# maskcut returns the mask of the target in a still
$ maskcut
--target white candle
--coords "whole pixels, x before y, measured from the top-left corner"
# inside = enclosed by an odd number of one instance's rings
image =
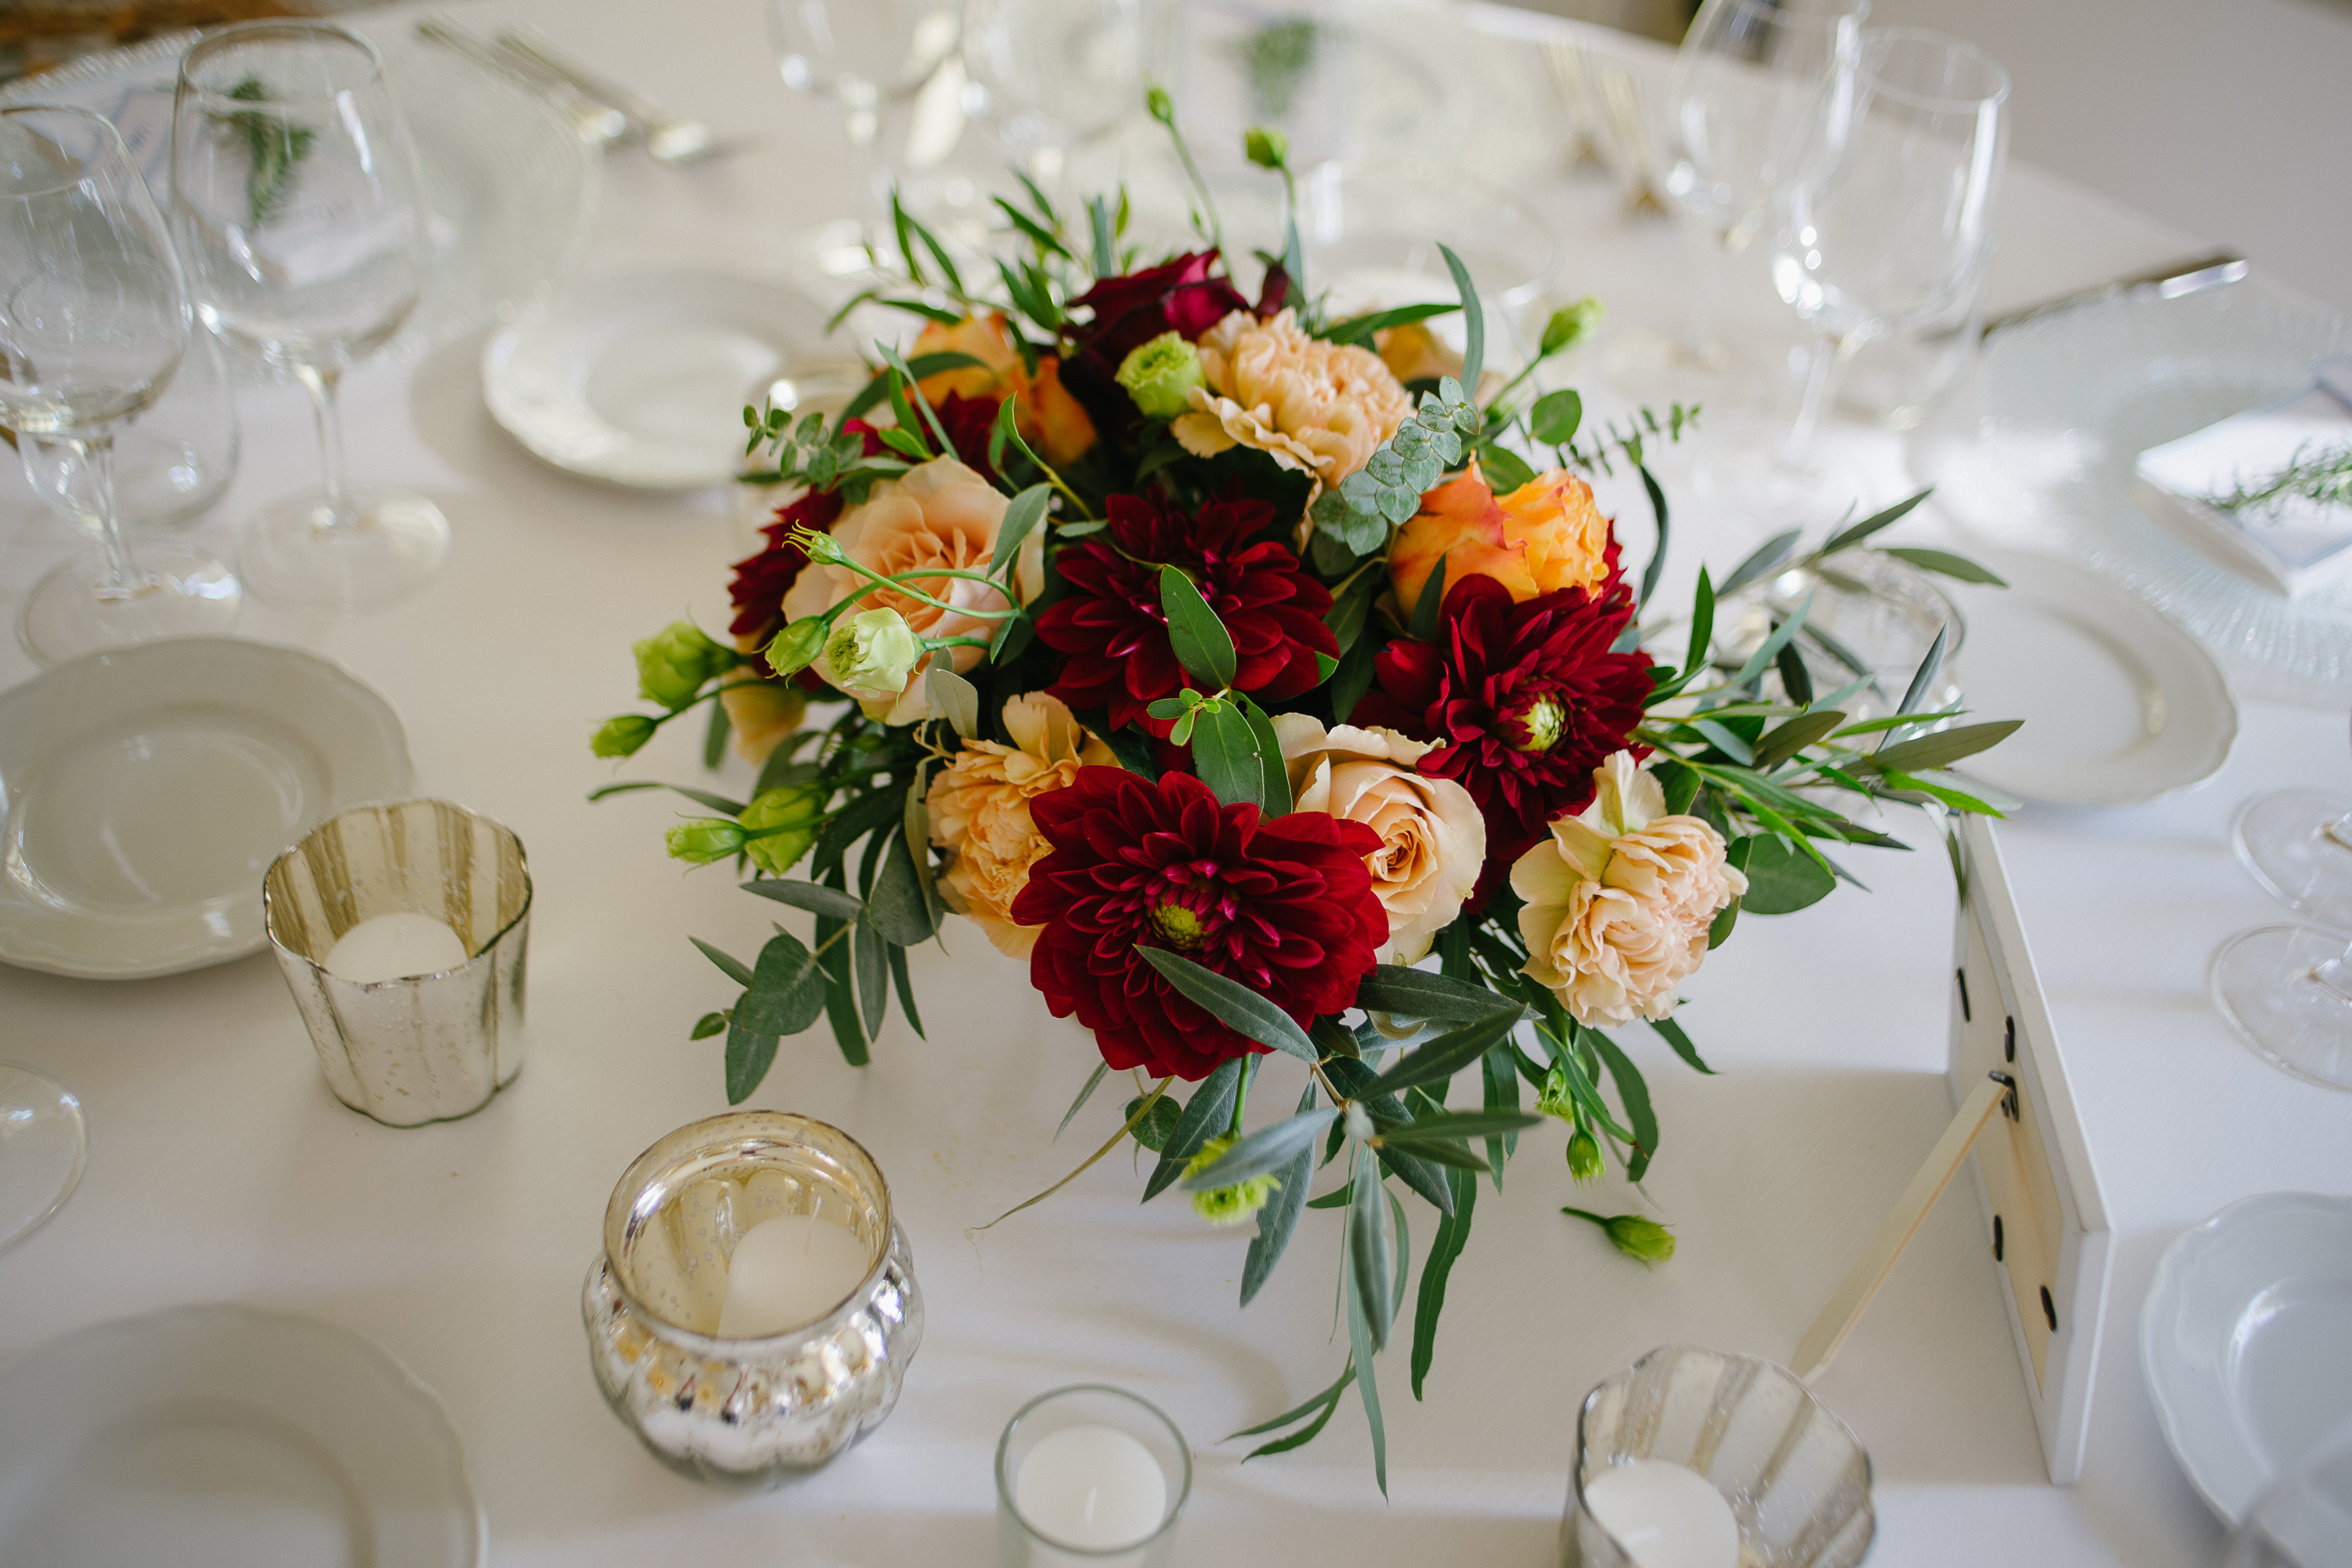
[[[781,1215],[757,1223],[739,1239],[730,1258],[717,1337],[730,1339],[762,1338],[814,1322],[845,1300],[865,1279],[872,1264],[867,1246],[844,1227],[814,1215]]]
[[[1167,1483],[1160,1464],[1144,1444],[1126,1432],[1096,1423],[1070,1426],[1042,1438],[1024,1458],[1013,1486],[1016,1510],[1034,1531],[1062,1544],[1093,1550],[1107,1550],[1141,1544],[1161,1527],[1167,1505]]]
[[[402,911],[376,916],[352,926],[337,941],[321,963],[327,971],[347,981],[366,984],[434,973],[460,966],[468,960],[467,949],[453,929],[445,922],[424,914]]]
[[[1736,1568],[1740,1550],[1738,1528],[1729,1506],[1711,1482],[1685,1466],[1664,1460],[1640,1459],[1600,1471],[1585,1482],[1584,1507],[1627,1552],[1638,1568]]]

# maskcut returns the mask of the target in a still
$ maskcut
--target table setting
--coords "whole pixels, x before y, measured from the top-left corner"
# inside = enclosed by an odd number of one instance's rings
[[[2337,548],[2344,323],[2263,273],[2010,157],[2007,74],[1965,40],[1874,23],[1864,4],[1708,0],[1681,50],[1489,5],[758,5],[701,0],[669,13],[486,0],[237,25],[96,56],[0,88],[0,571],[16,644],[0,651],[0,1562],[623,1563],[656,1551],[806,1564],[1350,1560],[1591,1563],[2338,1561],[2345,1521],[2352,814]]]

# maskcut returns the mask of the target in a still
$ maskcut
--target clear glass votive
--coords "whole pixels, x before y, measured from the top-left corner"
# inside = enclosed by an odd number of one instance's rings
[[[480,1109],[520,1071],[523,1050],[525,963],[532,888],[520,840],[502,825],[446,802],[424,800],[359,806],[331,818],[277,858],[265,876],[263,898],[267,933],[313,1040],[327,1082],[343,1103],[389,1126],[407,1127],[463,1117]],[[324,967],[335,942],[360,922],[397,912],[425,915],[447,924],[466,949],[465,962],[436,973],[362,984]]]
[[[1183,1435],[1158,1407],[1123,1390],[1103,1384],[1079,1384],[1055,1390],[1032,1400],[1012,1418],[999,1443],[995,1464],[1000,1568],[1166,1568],[1171,1558],[1179,1517],[1189,1494],[1192,1464]]]
[[[650,1146],[625,1173],[607,1204],[603,1253],[588,1273],[582,1303],[594,1375],[610,1407],[667,1466],[698,1479],[761,1488],[824,1465],[877,1427],[890,1413],[922,1334],[923,1310],[908,1241],[893,1218],[888,1186],[870,1154],[847,1134],[822,1121],[782,1111],[749,1110],[719,1115],[678,1129]],[[867,1248],[866,1275],[838,1303],[810,1322],[760,1338],[718,1338],[736,1246],[761,1221],[796,1214],[839,1225]]]
[[[1866,1556],[1874,1534],[1871,1461],[1854,1435],[1790,1371],[1759,1358],[1686,1347],[1662,1347],[1595,1387],[1582,1403],[1561,1546],[1562,1568],[1633,1568],[1636,1559],[1588,1507],[1587,1490],[1604,1471],[1644,1460],[1664,1460],[1685,1468],[1711,1484],[1727,1505],[1738,1531],[1738,1568],[1851,1568]]]

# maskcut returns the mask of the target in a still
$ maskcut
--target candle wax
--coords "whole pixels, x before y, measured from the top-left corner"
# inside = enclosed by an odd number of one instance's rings
[[[1713,1484],[1688,1468],[1664,1460],[1639,1459],[1601,1470],[1589,1479],[1584,1487],[1584,1507],[1625,1550],[1638,1568],[1736,1568],[1739,1554],[1738,1531],[1730,1508]]]
[[[1037,1532],[1063,1544],[1087,1549],[1111,1549],[1142,1543],[1162,1525],[1167,1503],[1167,1482],[1160,1463],[1143,1443],[1125,1432],[1096,1423],[1067,1427],[1041,1439],[1023,1460],[1013,1487],[1017,1513]]]
[[[435,973],[467,963],[468,952],[454,930],[445,922],[424,914],[403,911],[374,916],[352,927],[336,942],[321,963],[327,971],[347,981],[363,984]]]
[[[842,1226],[815,1215],[775,1215],[756,1224],[739,1239],[730,1260],[726,1291],[716,1333],[721,1339],[765,1338],[817,1321],[854,1292],[867,1275],[872,1262],[867,1246]]]

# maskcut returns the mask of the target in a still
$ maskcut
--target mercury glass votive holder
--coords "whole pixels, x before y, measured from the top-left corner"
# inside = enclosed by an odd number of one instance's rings
[[[1650,1458],[1682,1465],[1713,1485],[1727,1505],[1738,1532],[1738,1568],[1850,1568],[1865,1558],[1874,1535],[1871,1461],[1853,1433],[1791,1372],[1760,1358],[1670,1345],[1654,1351],[1591,1391],[1581,1407],[1561,1548],[1562,1568],[1635,1568],[1635,1559],[1587,1507],[1587,1489],[1604,1469]]]
[[[606,1211],[603,1252],[587,1276],[582,1304],[595,1378],[609,1405],[662,1463],[696,1479],[761,1488],[821,1467],[874,1430],[889,1415],[922,1335],[923,1310],[908,1241],[893,1217],[888,1186],[870,1154],[847,1134],[820,1121],[784,1112],[749,1110],[710,1117],[671,1132],[642,1153],[616,1184]],[[841,1226],[867,1248],[865,1277],[831,1310],[805,1324],[761,1338],[718,1338],[732,1253],[742,1237],[763,1219],[805,1214]]]
[[[331,818],[278,858],[264,877],[265,923],[274,952],[299,1007],[331,1091],[346,1105],[390,1126],[410,1127],[471,1115],[514,1079],[522,1065],[526,955],[532,887],[520,840],[504,826],[445,801],[419,800],[358,806]],[[381,915],[402,912],[428,916],[449,926],[465,948],[465,962],[436,973],[362,984],[330,972],[324,965],[336,942],[352,927]]]

